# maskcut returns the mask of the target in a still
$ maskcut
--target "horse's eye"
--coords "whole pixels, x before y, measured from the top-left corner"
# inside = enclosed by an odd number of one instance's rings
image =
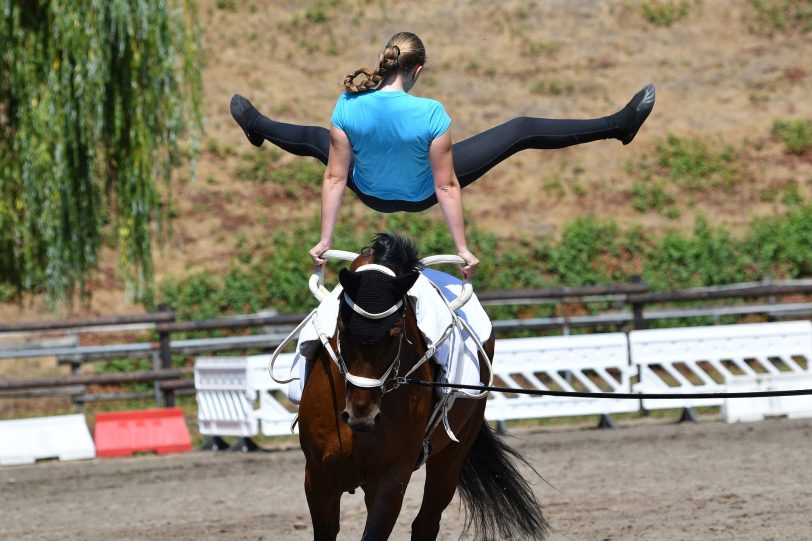
[[[398,320],[390,329],[389,332],[389,336],[396,336],[403,332],[404,325],[402,320]]]

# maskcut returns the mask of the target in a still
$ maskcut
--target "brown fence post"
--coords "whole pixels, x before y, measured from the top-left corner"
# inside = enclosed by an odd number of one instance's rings
[[[633,325],[633,330],[640,330],[645,329],[646,326],[643,314],[644,307],[644,303],[636,301],[632,303]],[[646,417],[650,414],[643,406],[642,398],[639,402],[639,409],[642,417]],[[642,283],[642,277],[639,275],[633,275],[631,278],[631,283],[637,284]],[[642,381],[642,374],[638,374],[638,382]]]
[[[642,302],[636,301],[638,302],[632,302],[633,324],[633,330],[640,330],[645,329],[646,326],[643,314],[644,306]],[[638,284],[642,283],[642,277],[639,275],[633,275],[630,281],[634,284]]]
[[[161,369],[172,369],[172,357],[170,343],[171,333],[163,329],[159,331],[159,350],[161,362]],[[175,398],[174,389],[163,387],[163,395],[164,407],[175,407]],[[158,311],[168,311],[169,307],[163,303],[158,305]]]

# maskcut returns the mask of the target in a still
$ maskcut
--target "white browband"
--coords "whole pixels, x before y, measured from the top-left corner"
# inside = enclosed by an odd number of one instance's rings
[[[365,264],[358,267],[355,272],[359,272],[371,270],[376,270],[388,275],[392,277],[396,276],[395,272],[389,268],[382,265],[370,263],[371,264]]]

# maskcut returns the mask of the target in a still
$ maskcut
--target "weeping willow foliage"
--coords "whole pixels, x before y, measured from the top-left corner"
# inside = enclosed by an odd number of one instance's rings
[[[106,241],[116,246],[119,256],[118,272],[137,300],[150,301],[154,273],[150,243],[162,234],[171,171],[180,161],[181,152],[194,146],[185,136],[200,129],[200,46],[194,0],[0,0],[0,284],[12,285],[19,292],[47,292],[52,300],[69,299],[78,291],[84,295],[91,272],[97,268],[100,249]]]

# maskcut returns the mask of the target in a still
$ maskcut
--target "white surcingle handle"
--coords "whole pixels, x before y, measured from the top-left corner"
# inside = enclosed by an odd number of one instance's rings
[[[315,266],[314,271],[309,280],[309,287],[316,300],[320,302],[330,293],[324,286],[324,266]],[[456,255],[437,255],[425,257],[420,261],[426,267],[443,264],[453,264],[461,266],[465,266],[465,261],[460,257]],[[449,303],[449,307],[455,311],[467,303],[470,299],[473,293],[473,286],[470,281],[470,277],[463,280],[463,287],[461,292],[457,299]],[[327,250],[321,257],[326,260],[338,260],[353,261],[358,257],[357,253],[339,250]]]
[[[316,265],[308,283],[310,289],[315,298],[320,302],[330,293],[324,286],[324,267]],[[357,253],[339,250],[327,250],[322,254],[322,258],[326,260],[341,260],[352,261],[359,257]]]
[[[463,267],[466,263],[462,258],[456,255],[436,255],[426,257],[420,260],[425,267],[443,264],[455,264]],[[449,303],[449,307],[455,311],[467,303],[473,295],[473,286],[469,278],[464,278],[462,291],[458,297],[453,301]]]

